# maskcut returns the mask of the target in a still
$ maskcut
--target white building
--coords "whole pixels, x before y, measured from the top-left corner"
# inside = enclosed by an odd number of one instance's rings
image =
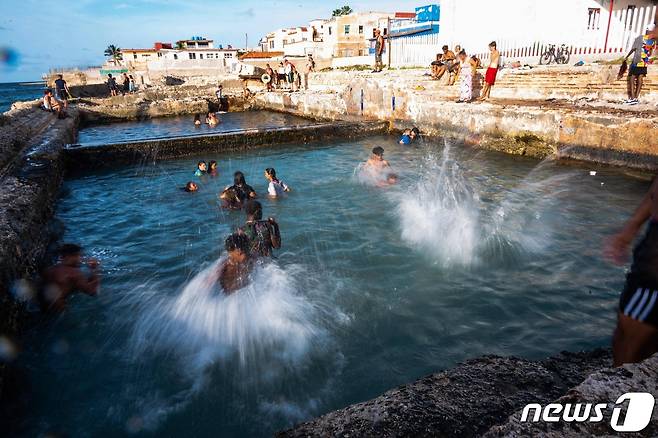
[[[203,63],[203,61],[216,60],[224,60],[224,63],[231,64],[238,62],[238,50],[231,48],[224,49],[220,48],[189,48],[185,49],[164,49],[160,51],[161,55],[159,59],[168,61],[183,60],[195,61],[196,62]]]

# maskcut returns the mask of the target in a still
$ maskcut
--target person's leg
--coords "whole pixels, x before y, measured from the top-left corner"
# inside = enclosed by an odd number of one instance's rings
[[[439,67],[438,72],[436,79],[439,81],[448,69],[446,65],[443,65]]]
[[[626,363],[634,363],[639,362],[649,357],[654,353],[658,351],[658,329],[650,325],[632,318],[620,312],[618,316],[617,326],[614,333],[613,340],[613,364],[615,367],[620,366]]]
[[[644,75],[638,75],[637,78],[637,80],[634,92],[634,99],[638,99],[641,92],[641,91],[643,84]]]
[[[635,76],[629,73],[627,77],[627,95],[629,100],[633,99],[634,97],[634,90]]]
[[[485,81],[478,100],[483,101],[487,99],[488,97],[488,93],[491,86],[490,85],[490,84]]]

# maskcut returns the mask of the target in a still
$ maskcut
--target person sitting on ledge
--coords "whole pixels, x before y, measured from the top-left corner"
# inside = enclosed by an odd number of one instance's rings
[[[643,225],[648,221],[645,235],[634,249],[631,268],[626,277],[626,282],[620,298],[617,314],[617,324],[613,338],[613,356],[614,366],[639,362],[651,356],[658,351],[658,178],[655,178],[650,188],[633,215],[627,222],[621,231],[608,242],[605,249],[605,256],[613,262],[620,265],[626,262],[629,246]]]
[[[66,307],[66,298],[76,292],[81,292],[94,297],[98,292],[100,284],[100,277],[98,271],[99,263],[96,259],[90,258],[84,261],[89,270],[89,274],[85,275],[81,268],[83,264],[82,253],[82,248],[74,244],[62,244],[58,250],[59,260],[55,265],[48,268],[43,274],[44,286],[41,297],[42,306],[44,311],[62,312]]]
[[[198,163],[197,168],[194,174],[196,176],[201,176],[207,174],[207,165],[205,161],[201,161],[199,162]]]
[[[195,114],[194,119],[194,125],[196,126],[200,126],[202,123],[200,119],[200,115],[199,114]]]
[[[198,189],[198,185],[195,183],[191,181],[187,182],[184,188],[184,191],[189,192],[196,192]]]
[[[47,111],[53,112],[57,114],[58,118],[65,118],[64,108],[63,104],[55,98],[51,89],[47,89],[44,93],[44,95],[42,103],[41,108]]]
[[[250,243],[248,238],[245,234],[234,233],[227,237],[225,241],[225,248],[228,254],[226,260],[219,266],[217,271],[218,281],[225,295],[230,295],[246,286],[249,282],[249,275],[252,269],[253,265],[249,249]]]

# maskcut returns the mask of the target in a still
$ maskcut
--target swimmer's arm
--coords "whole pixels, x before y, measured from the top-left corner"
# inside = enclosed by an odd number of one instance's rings
[[[80,291],[88,295],[93,296],[97,294],[100,283],[100,277],[95,269],[92,269],[91,274],[87,278],[81,271],[73,278],[73,282],[75,289]]]
[[[622,264],[627,253],[628,247],[633,240],[644,223],[651,217],[652,207],[652,193],[658,193],[658,178],[654,180],[651,188],[642,200],[640,204],[630,219],[626,223],[620,232],[613,237],[607,245],[605,251],[605,256],[617,263]]]
[[[256,198],[257,198],[257,193],[255,191],[251,191],[249,194],[249,197],[253,199]]]
[[[269,223],[272,229],[271,238],[272,247],[278,250],[281,246],[281,241],[280,230],[277,222],[272,218],[270,218]]]

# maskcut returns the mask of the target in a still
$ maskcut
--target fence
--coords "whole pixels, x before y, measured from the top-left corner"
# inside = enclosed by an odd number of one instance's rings
[[[467,32],[460,34],[453,32],[442,32],[437,34],[413,35],[396,38],[391,41],[391,63],[392,67],[426,65],[434,60],[442,45],[447,44],[452,50],[458,43],[470,54],[476,56],[485,61],[490,57],[486,46],[492,39],[497,41],[498,48],[503,58],[503,62],[514,61],[531,64],[537,64],[541,55],[547,48],[549,44],[564,44],[569,48],[572,55],[570,62],[611,59],[623,56],[627,53],[635,38],[644,32],[647,26],[654,21],[656,14],[656,6],[646,6],[633,9],[616,10],[610,15],[601,18],[600,23],[581,29],[576,33],[567,31],[565,35],[556,34],[556,27],[547,29],[538,25],[532,34],[496,38],[495,32],[482,29],[477,32]],[[552,41],[546,39],[544,35],[556,35]]]

